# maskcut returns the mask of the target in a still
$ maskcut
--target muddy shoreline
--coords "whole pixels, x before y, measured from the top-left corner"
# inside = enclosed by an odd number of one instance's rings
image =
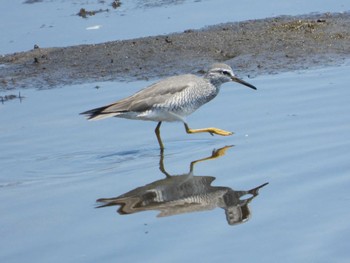
[[[171,75],[190,72],[199,73],[214,61],[225,62],[233,66],[238,75],[252,77],[262,74],[272,74],[287,71],[320,66],[339,64],[350,56],[350,13],[339,13],[281,17],[222,24],[205,28],[201,30],[186,30],[186,32],[120,41],[109,42],[98,44],[51,48],[40,48],[40,42],[30,51],[0,56],[0,90],[7,90],[19,88],[48,88],[81,83],[112,80],[123,81],[130,81],[144,79],[155,79]]]

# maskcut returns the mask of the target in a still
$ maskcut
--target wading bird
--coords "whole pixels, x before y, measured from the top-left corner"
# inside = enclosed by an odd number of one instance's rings
[[[202,77],[190,74],[175,76],[164,79],[141,90],[133,95],[115,102],[111,104],[80,113],[86,115],[89,120],[98,120],[110,117],[116,117],[139,120],[145,120],[158,122],[155,131],[161,149],[165,149],[160,136],[160,127],[163,122],[171,122],[178,121],[183,122],[187,133],[201,133],[206,132],[223,136],[227,136],[233,134],[231,132],[216,128],[191,129],[185,121],[185,117],[197,110],[201,106],[215,98],[219,92],[221,85],[227,82],[233,81],[239,83],[256,90],[256,87],[236,77],[233,72],[231,67],[222,63],[217,63],[212,65],[208,72]]]

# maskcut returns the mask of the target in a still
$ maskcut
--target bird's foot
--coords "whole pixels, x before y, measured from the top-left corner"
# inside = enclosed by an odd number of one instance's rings
[[[207,130],[207,132],[208,132],[213,136],[214,134],[224,136],[228,136],[233,134],[233,132],[226,131],[221,129],[215,128],[207,128],[202,130]]]
[[[217,134],[215,135],[228,136],[233,134],[233,132],[226,131],[221,129],[210,127],[211,128],[195,129],[191,129],[187,126],[185,124],[186,132],[190,134],[193,133],[200,133],[207,132],[211,134],[212,135]]]

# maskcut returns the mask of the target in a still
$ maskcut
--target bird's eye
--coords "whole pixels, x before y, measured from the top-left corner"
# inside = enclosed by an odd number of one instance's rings
[[[227,76],[231,76],[230,72],[226,71],[222,71],[222,74]]]

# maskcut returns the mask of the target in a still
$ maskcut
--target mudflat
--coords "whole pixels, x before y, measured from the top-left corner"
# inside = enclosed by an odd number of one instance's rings
[[[216,25],[197,30],[188,29],[183,32],[128,40],[107,42],[98,44],[63,47],[41,48],[39,42],[32,50],[0,56],[0,89],[4,90],[20,88],[51,88],[66,85],[107,80],[130,81],[144,79],[157,78],[184,73],[202,73],[211,63],[219,61],[232,65],[236,73],[253,77],[260,74],[269,74],[312,67],[339,64],[350,56],[350,12],[345,13],[331,13],[296,16],[287,16]]]

